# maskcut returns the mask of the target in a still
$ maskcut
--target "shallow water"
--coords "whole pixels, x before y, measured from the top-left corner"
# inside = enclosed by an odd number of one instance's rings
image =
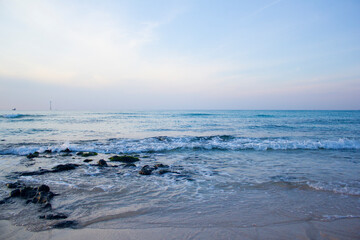
[[[52,200],[53,211],[64,213],[69,216],[69,220],[77,220],[80,227],[122,228],[153,227],[234,227],[238,229],[260,226],[264,227],[310,221],[329,222],[347,219],[360,221],[360,111],[162,111],[158,112],[121,112],[117,113],[55,112],[1,113],[0,148],[0,197],[5,198],[10,191],[4,186],[6,182],[20,181],[31,185],[48,184],[53,192],[60,194]],[[0,206],[0,219],[8,219],[19,225],[23,225],[32,230],[50,229],[56,220],[44,220],[38,218],[40,208],[34,204],[26,204],[22,199],[16,199]],[[101,159],[107,160],[111,156],[122,153],[139,155],[141,161],[136,163],[136,167],[125,168],[119,163],[107,162],[114,167],[100,167],[91,165]],[[80,167],[71,171],[33,176],[17,176],[14,171],[34,171],[40,168],[47,169],[62,163],[80,163]],[[138,173],[143,165],[167,164],[171,172],[160,175],[157,170],[147,177]],[[91,163],[83,163],[84,157],[77,156],[75,151],[95,151],[99,153]],[[28,159],[25,155],[38,150],[41,157]],[[72,149],[72,156],[63,156],[62,149]],[[51,149],[53,153],[42,153],[47,149]]]

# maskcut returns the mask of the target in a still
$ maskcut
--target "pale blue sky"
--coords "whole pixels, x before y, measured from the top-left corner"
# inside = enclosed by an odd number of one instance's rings
[[[51,99],[55,109],[62,110],[182,109],[360,109],[360,1],[340,0],[296,0],[202,1],[196,0],[168,1],[32,1],[0,0],[0,109],[5,110],[15,107],[21,110],[46,110]]]

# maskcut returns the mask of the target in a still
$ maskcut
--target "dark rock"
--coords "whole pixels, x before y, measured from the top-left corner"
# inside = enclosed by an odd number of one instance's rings
[[[61,164],[56,166],[51,169],[53,169],[52,172],[60,172],[65,171],[72,170],[78,167],[80,165],[76,164],[72,164],[70,163],[68,164]]]
[[[95,156],[99,154],[95,152],[78,152],[76,155],[80,156],[85,157]]]
[[[19,188],[23,186],[21,183],[17,182],[13,183],[7,183],[6,186],[11,189],[15,188]]]
[[[162,175],[166,173],[170,173],[171,171],[166,169],[162,169],[157,172],[161,175]]]
[[[68,217],[64,214],[60,213],[56,213],[54,214],[50,214],[39,216],[40,219],[52,220],[65,219]]]
[[[107,162],[103,159],[100,159],[97,164],[100,166],[108,166]]]
[[[117,161],[127,163],[133,163],[141,160],[137,157],[130,156],[124,155],[122,156],[113,156],[108,159],[111,161]]]
[[[12,191],[11,191],[9,196],[12,197],[20,197],[21,193],[20,189],[16,189]]]
[[[36,196],[32,199],[32,202],[35,203],[45,204],[50,202],[54,195],[52,192],[38,192]]]
[[[38,157],[39,156],[39,152],[33,152],[35,153],[31,153],[27,155],[27,158],[31,159],[32,158]]]
[[[144,175],[151,175],[152,171],[152,168],[148,165],[144,165],[146,166],[143,166],[141,170],[140,169],[139,174]]]
[[[122,165],[124,168],[135,167],[137,166],[133,163],[127,163]]]
[[[69,148],[67,148],[61,151],[62,152],[68,153],[72,152]]]
[[[53,228],[73,228],[77,226],[78,224],[78,222],[76,221],[62,221],[60,222],[59,222],[53,225]]]
[[[3,204],[7,203],[4,201],[6,200],[0,200],[0,205]]]
[[[52,150],[48,149],[49,150],[45,150],[44,153],[52,153]]]
[[[50,190],[49,186],[46,185],[42,185],[38,187],[38,191],[41,192],[49,192]]]
[[[24,186],[24,187],[19,189],[19,188],[12,191],[9,198],[14,197],[19,197],[26,200],[26,204],[30,203],[30,202],[34,203],[45,204],[45,206],[44,207],[52,209],[51,208],[50,200],[56,195],[54,193],[50,191],[50,188],[46,185],[42,185],[38,187]]]
[[[160,164],[156,164],[154,165],[154,169],[163,168],[167,168],[170,166],[166,165],[159,163]]]
[[[37,193],[37,189],[32,187],[27,186],[25,187],[20,190],[20,194],[21,198],[22,198],[26,199],[35,197],[35,196]]]
[[[39,175],[43,175],[43,174],[51,172],[51,171],[44,169],[39,169],[41,170],[30,172],[15,172],[15,173],[20,175],[21,176],[28,176]]]
[[[60,156],[67,157],[71,156],[73,155],[69,153],[65,153]]]
[[[42,207],[45,209],[51,209],[52,207],[53,206],[49,203],[47,203]]]
[[[51,172],[51,171],[44,169],[40,169],[40,170],[32,172],[23,172],[22,176],[27,176],[38,175],[42,175],[46,173]]]
[[[86,159],[82,162],[86,162],[86,163],[94,161],[91,159]]]
[[[56,166],[51,169],[53,170],[41,169],[37,171],[27,172],[13,172],[21,176],[27,176],[42,175],[48,173],[55,172],[53,173],[65,171],[72,170],[81,165],[77,164],[74,164],[68,163],[70,164],[61,164]]]

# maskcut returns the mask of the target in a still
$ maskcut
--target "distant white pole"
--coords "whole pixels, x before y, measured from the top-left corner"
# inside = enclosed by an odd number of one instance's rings
[[[52,102],[50,100],[50,112],[52,109]]]

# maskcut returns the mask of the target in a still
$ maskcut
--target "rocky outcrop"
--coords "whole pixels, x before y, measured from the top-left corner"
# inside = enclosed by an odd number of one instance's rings
[[[76,155],[83,157],[97,156],[99,154],[95,152],[78,152]]]
[[[113,156],[108,159],[111,161],[116,161],[126,163],[133,163],[139,161],[140,161],[140,159],[136,157],[125,155],[121,156]]]
[[[42,175],[48,173],[54,173],[59,172],[72,170],[81,165],[77,164],[67,163],[69,164],[61,164],[56,166],[51,169],[53,170],[41,169],[36,171],[26,172],[13,172],[16,174],[20,176],[27,176]]]
[[[43,204],[44,207],[50,207],[51,209],[51,205],[49,205],[51,200],[55,195],[54,193],[50,191],[50,187],[46,185],[41,185],[37,187],[36,187],[21,185],[20,189],[19,187],[11,191],[9,195],[9,198],[20,198],[26,200],[27,203],[31,203],[29,202]],[[12,187],[16,185],[20,186],[18,183],[13,183],[11,184],[6,184],[11,187]]]

